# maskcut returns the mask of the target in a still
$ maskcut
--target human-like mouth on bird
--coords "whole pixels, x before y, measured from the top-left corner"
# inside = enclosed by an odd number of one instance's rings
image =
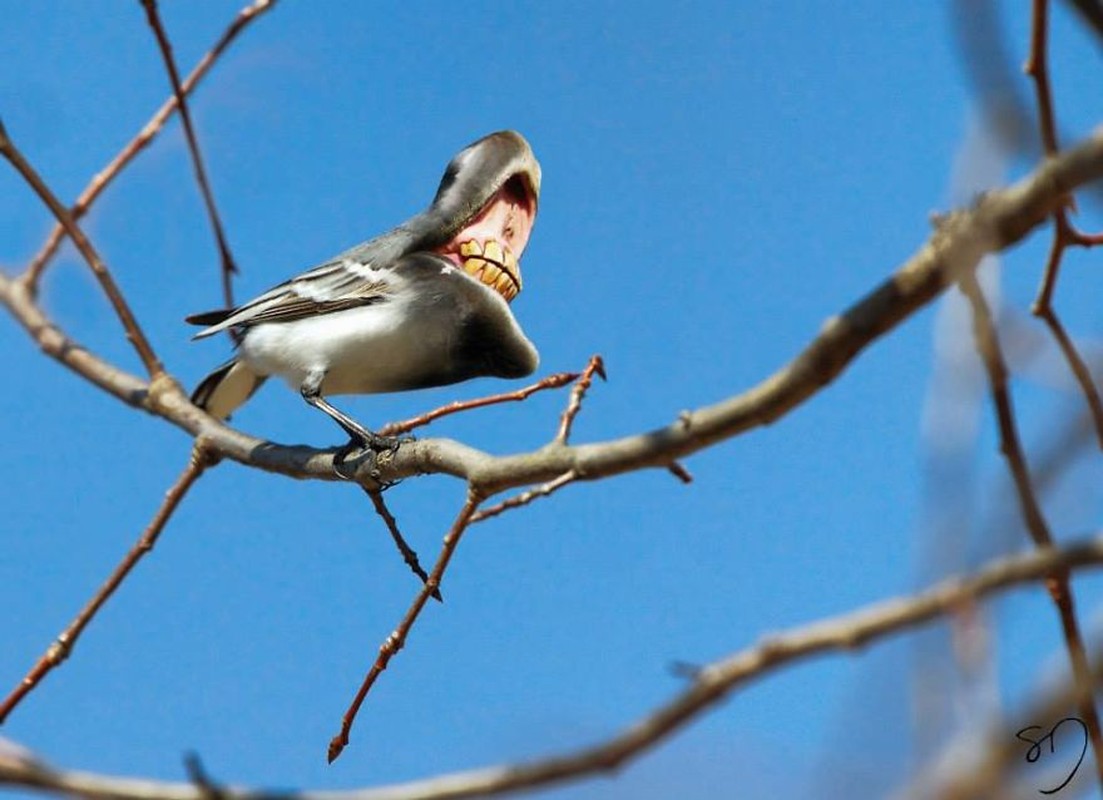
[[[473,239],[460,243],[461,268],[468,274],[494,290],[508,302],[515,298],[521,289],[518,259],[509,247],[493,239],[481,243]]]
[[[512,301],[522,290],[520,258],[527,245],[536,214],[536,197],[530,177],[519,174],[510,178],[487,202],[480,212],[455,235],[451,241],[436,251],[447,258],[469,275],[495,291],[508,302]]]

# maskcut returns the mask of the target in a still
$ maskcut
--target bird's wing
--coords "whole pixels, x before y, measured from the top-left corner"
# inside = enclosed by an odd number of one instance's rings
[[[210,325],[193,337],[203,338],[229,328],[255,325],[268,322],[288,322],[299,319],[382,302],[392,295],[401,279],[393,269],[375,268],[354,258],[345,257],[323,264],[271,289],[239,307],[227,311],[202,313],[186,318],[190,323]]]

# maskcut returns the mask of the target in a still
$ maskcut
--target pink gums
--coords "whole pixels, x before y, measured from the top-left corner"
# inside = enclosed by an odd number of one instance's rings
[[[518,175],[508,181],[494,194],[480,213],[449,242],[438,249],[438,253],[447,257],[459,266],[463,262],[458,247],[464,242],[475,240],[483,247],[487,241],[493,240],[510,249],[519,261],[528,242],[535,220],[535,203]]]

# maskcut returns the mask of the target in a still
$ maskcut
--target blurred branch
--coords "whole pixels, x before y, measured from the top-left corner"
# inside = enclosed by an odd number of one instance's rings
[[[1025,95],[1021,90],[1020,72],[1006,45],[1006,38],[999,17],[1000,4],[990,0],[954,0],[951,17],[966,77],[973,86],[976,103],[996,141],[1007,152],[1034,160],[1045,154],[1036,131],[1038,125]],[[1090,188],[1097,198],[1103,198],[1103,187]],[[1054,140],[1060,136],[1054,120]],[[1098,5],[1090,0],[1085,0],[1083,6]]]
[[[1052,298],[1065,249],[1074,245],[1087,247],[1103,242],[1103,237],[1086,235],[1075,228],[1069,220],[1069,209],[1075,207],[1072,195],[1053,211],[1054,229],[1051,247],[1037,296],[1032,307],[1032,313],[1046,323],[1066,360],[1086,399],[1094,421],[1099,445],[1103,449],[1103,402],[1086,365],[1067,334],[1052,305]],[[1048,70],[1049,14],[1049,0],[1032,0],[1032,16],[1030,54],[1024,69],[1033,80],[1038,111],[1039,132],[1045,155],[1053,158],[1059,151],[1055,110]]]
[[[1103,4],[1096,0],[1068,0],[1068,2],[1080,15],[1082,19],[1089,27],[1101,44],[1103,44]]]
[[[503,765],[435,777],[387,787],[341,791],[271,791],[219,785],[219,795],[227,800],[424,800],[486,796],[553,784],[611,770],[642,754],[752,680],[764,678],[797,661],[830,652],[848,652],[947,615],[963,605],[1008,589],[1047,581],[1051,575],[1103,564],[1103,535],[1086,541],[995,560],[968,576],[948,578],[913,596],[887,600],[854,611],[768,636],[755,645],[694,671],[694,681],[668,702],[599,745],[524,764]],[[55,770],[32,758],[0,752],[0,783],[49,793],[79,796],[93,800],[205,800],[202,788],[192,783],[173,783],[131,779]],[[455,525],[475,508],[470,497]]]
[[[1000,448],[1005,457],[1014,482],[1023,519],[1036,548],[1043,551],[1054,548],[1054,541],[1035,493],[1018,432],[1014,409],[1008,385],[1008,373],[989,308],[974,275],[970,273],[962,277],[960,285],[972,308],[975,340],[988,375],[991,394],[998,421]],[[1079,689],[1078,704],[1080,714],[1089,731],[1100,781],[1103,785],[1103,734],[1093,696],[1091,673],[1075,608],[1075,601],[1067,570],[1050,574],[1046,582],[1048,591],[1058,611],[1073,675]]]
[[[84,189],[70,210],[73,219],[78,220],[84,215],[99,195],[130,162],[140,152],[158,135],[165,123],[178,107],[178,97],[174,96],[166,101],[150,119],[142,129]],[[181,85],[181,91],[184,96],[193,91],[222,54],[248,24],[275,5],[277,0],[255,0],[240,12],[208,53],[201,59]],[[44,245],[28,266],[24,278],[27,286],[33,296],[45,267],[56,253],[65,236],[65,228],[59,222],[51,231]]]
[[[1074,679],[1070,676],[1047,691],[1038,692],[1025,711],[1016,715],[1013,719],[999,718],[980,731],[970,730],[947,741],[943,752],[932,763],[921,765],[913,781],[891,796],[899,799],[927,800],[936,797],[940,800],[972,800],[976,798],[1037,796],[1044,793],[1035,788],[1020,794],[1000,793],[1008,784],[1016,760],[1021,764],[1027,761],[1024,741],[1011,734],[1031,726],[1051,729],[1076,706],[1079,693]],[[1097,647],[1093,654],[1092,680],[1095,685],[1103,684],[1103,653]],[[1069,796],[1075,796],[1077,788],[1089,788],[1084,786],[1069,785]]]

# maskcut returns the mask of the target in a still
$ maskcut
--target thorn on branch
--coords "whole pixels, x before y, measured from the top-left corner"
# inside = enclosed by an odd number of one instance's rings
[[[705,668],[699,664],[685,661],[673,661],[668,666],[669,672],[676,677],[688,680],[694,681],[698,679]]]
[[[207,800],[224,800],[226,794],[208,776],[197,753],[189,752],[184,755],[184,766],[189,779]]]
[[[680,462],[674,461],[669,464],[667,468],[672,474],[685,484],[689,484],[693,482],[693,476]]]

